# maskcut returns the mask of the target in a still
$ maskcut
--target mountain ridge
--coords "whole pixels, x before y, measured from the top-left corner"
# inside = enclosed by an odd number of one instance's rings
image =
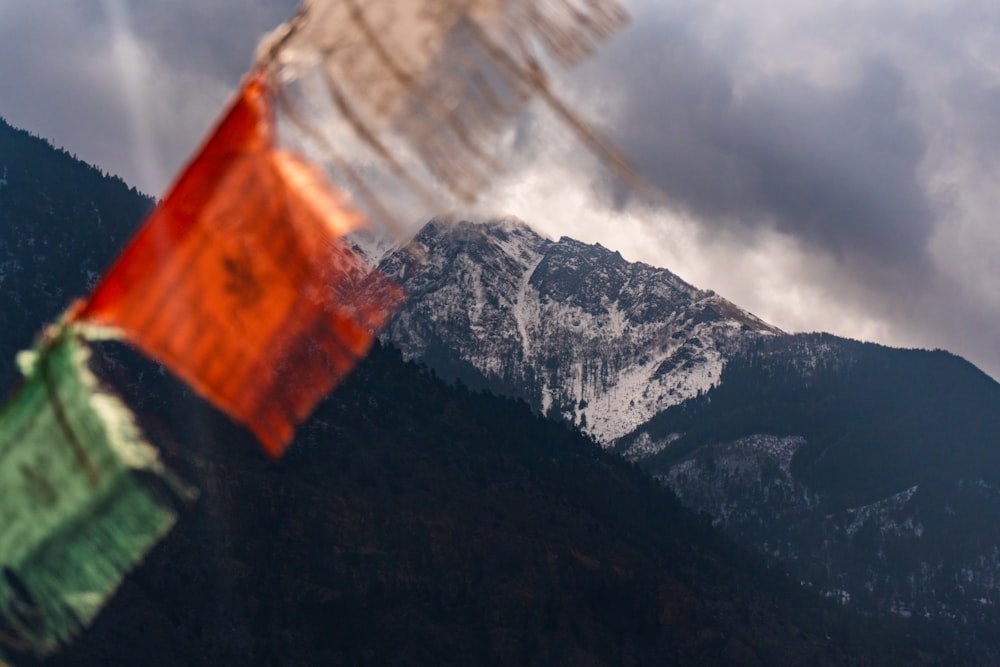
[[[990,660],[1000,659],[1000,599],[996,595],[1000,565],[1000,385],[965,359],[944,351],[900,349],[823,334],[785,334],[710,292],[690,286],[668,271],[628,262],[605,248],[568,239],[543,240],[528,229],[491,224],[435,222],[416,235],[416,254],[390,253],[380,265],[410,292],[411,299],[386,334],[410,358],[422,360],[447,378],[524,399],[534,410],[574,425],[648,470],[740,543],[786,565],[804,584],[869,614],[930,619],[961,644],[983,648]],[[421,256],[435,257],[421,267]]]
[[[540,412],[568,420],[606,444],[630,432],[661,409],[708,390],[721,371],[719,348],[726,338],[748,332],[776,334],[780,331],[710,291],[698,290],[667,270],[624,260],[619,253],[564,237],[557,241],[546,240],[523,222],[507,220],[484,225],[430,221],[411,242],[416,252],[399,251],[388,255],[378,266],[383,273],[404,283],[411,297],[386,333],[409,357],[432,359],[436,369],[477,385],[481,383],[468,368],[476,368],[490,382],[523,399]],[[461,337],[442,330],[447,321],[463,333]],[[437,349],[447,339],[446,351]]]

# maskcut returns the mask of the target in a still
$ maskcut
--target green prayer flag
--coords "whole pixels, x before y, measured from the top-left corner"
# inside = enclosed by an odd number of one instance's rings
[[[91,622],[128,572],[176,522],[175,502],[194,494],[163,468],[154,449],[144,439],[127,407],[116,397],[99,389],[96,377],[88,368],[89,350],[69,329],[57,327],[38,348],[17,358],[26,379],[12,400],[0,412],[0,665],[3,647],[42,655],[52,652]]]

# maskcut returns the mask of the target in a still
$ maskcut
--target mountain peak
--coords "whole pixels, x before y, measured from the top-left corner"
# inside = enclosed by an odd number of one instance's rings
[[[780,558],[798,580],[840,602],[866,611],[950,624],[953,632],[978,646],[1000,619],[995,583],[1000,577],[1000,457],[998,450],[1000,387],[966,363],[945,354],[891,349],[823,335],[786,335],[714,293],[691,286],[667,270],[628,261],[604,247],[565,237],[551,242],[520,226],[460,226],[443,228],[427,241],[427,264],[394,273],[413,297],[387,333],[408,357],[419,358],[446,378],[460,378],[468,385],[522,398],[538,412],[572,423],[601,443],[613,446],[673,488],[687,505],[710,514],[731,536],[771,558]],[[1000,649],[994,642],[982,664],[995,664]]]
[[[462,241],[490,237],[506,240],[510,236],[523,237],[533,242],[548,240],[522,220],[513,216],[504,216],[475,219],[435,217],[424,225],[415,237],[415,242],[422,243],[431,238],[449,238],[453,241]]]
[[[475,386],[499,386],[528,402],[535,410],[571,421],[605,444],[631,431],[661,410],[708,390],[720,377],[727,349],[739,338],[777,333],[775,329],[721,297],[693,287],[668,270],[627,261],[616,251],[563,236],[557,242],[544,238],[518,218],[497,218],[480,222],[432,220],[415,238],[423,253],[391,253],[379,268],[402,283],[412,298],[387,333],[409,358],[424,358],[442,373]]]

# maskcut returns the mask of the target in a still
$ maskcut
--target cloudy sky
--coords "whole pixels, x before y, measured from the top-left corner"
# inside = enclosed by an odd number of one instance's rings
[[[662,189],[665,201],[649,201],[628,191],[598,167],[544,111],[533,112],[517,125],[517,153],[480,210],[515,214],[550,236],[568,235],[619,250],[628,258],[667,267],[701,288],[710,288],[788,331],[822,331],[894,345],[950,349],[1000,379],[1000,187],[1000,3],[989,0],[628,0],[633,23],[590,63],[559,77],[559,91],[630,155],[643,178]],[[153,194],[159,194],[205,132],[250,62],[258,37],[293,12],[293,0],[109,0],[74,4],[59,0],[0,0],[0,115]]]

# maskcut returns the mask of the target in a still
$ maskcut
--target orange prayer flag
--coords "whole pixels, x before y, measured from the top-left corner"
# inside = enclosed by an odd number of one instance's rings
[[[330,187],[322,173],[292,153],[277,149],[271,97],[262,76],[248,78],[223,120],[89,298],[78,310],[73,319],[120,329],[143,352],[165,364],[203,396],[254,432],[271,456],[279,456],[289,444],[294,428],[369,350],[375,331],[382,329],[402,300],[402,290],[369,266],[345,244],[342,236],[363,222],[362,214],[349,207],[346,195]]]

